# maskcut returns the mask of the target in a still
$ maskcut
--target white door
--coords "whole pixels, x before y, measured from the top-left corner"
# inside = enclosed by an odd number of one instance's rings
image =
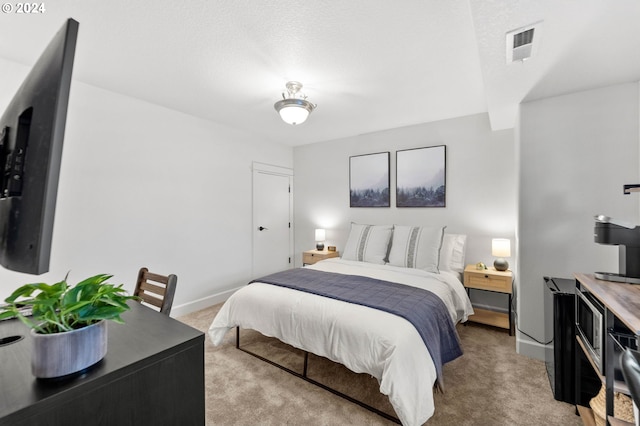
[[[258,163],[254,163],[253,178],[253,277],[255,278],[293,267],[292,255],[293,251],[292,196],[292,170]]]

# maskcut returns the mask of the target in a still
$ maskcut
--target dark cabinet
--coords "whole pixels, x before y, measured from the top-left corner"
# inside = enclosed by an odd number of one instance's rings
[[[568,403],[588,406],[588,402],[600,389],[601,381],[595,372],[590,368],[582,368],[576,369],[576,351],[577,347],[575,321],[575,292],[576,284],[575,279],[556,278],[544,277],[545,285],[545,320],[551,323],[551,336],[547,336],[547,340],[551,341],[545,355],[545,363],[554,398]],[[580,393],[576,396],[576,370],[580,372]],[[588,358],[580,351],[579,363],[589,363]]]

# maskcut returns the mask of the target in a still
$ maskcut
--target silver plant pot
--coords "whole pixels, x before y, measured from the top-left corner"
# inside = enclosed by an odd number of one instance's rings
[[[99,322],[83,328],[67,332],[48,334],[38,334],[32,328],[31,333],[33,344],[31,367],[33,375],[38,378],[55,378],[79,372],[97,363],[107,354],[107,321],[103,320]]]

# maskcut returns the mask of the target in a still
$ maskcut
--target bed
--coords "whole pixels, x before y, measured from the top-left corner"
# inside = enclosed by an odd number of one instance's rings
[[[401,423],[405,425],[421,425],[434,414],[433,390],[436,382],[442,383],[437,364],[428,349],[421,334],[409,320],[395,314],[367,306],[257,280],[235,292],[223,305],[211,324],[209,335],[215,345],[220,345],[227,331],[236,327],[251,329],[300,349],[342,364],[356,373],[366,373],[378,379],[381,393],[387,395]],[[433,232],[429,229],[403,229],[397,226],[363,225],[352,224],[350,235],[341,258],[328,259],[303,268],[317,274],[333,274],[354,279],[372,279],[427,290],[441,301],[452,324],[465,321],[473,311],[458,271],[440,263],[455,263],[462,269],[464,252],[441,228]],[[393,252],[394,243],[397,251],[404,244],[402,262]],[[430,252],[430,264],[424,266]],[[414,258],[408,261],[407,252]]]

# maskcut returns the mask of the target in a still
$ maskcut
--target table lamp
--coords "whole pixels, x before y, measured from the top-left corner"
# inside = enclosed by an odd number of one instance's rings
[[[510,239],[496,238],[492,240],[492,255],[498,258],[494,262],[494,268],[498,271],[506,271],[509,267],[509,263],[503,258],[511,256],[510,247]]]
[[[324,250],[325,233],[325,229],[315,229],[315,233],[316,249],[320,251]]]

